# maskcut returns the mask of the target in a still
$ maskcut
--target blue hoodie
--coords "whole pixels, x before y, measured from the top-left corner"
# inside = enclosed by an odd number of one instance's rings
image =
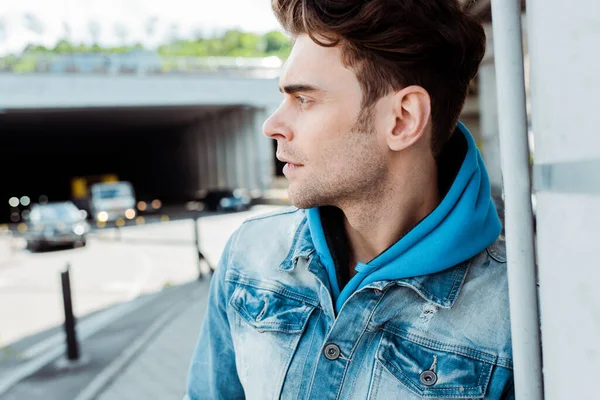
[[[359,262],[355,268],[357,272],[340,292],[335,265],[325,237],[318,208],[309,209],[307,213],[310,232],[318,255],[328,274],[337,313],[345,302],[354,292],[375,281],[393,280],[431,274],[450,268],[475,256],[496,241],[501,232],[501,224],[491,194],[489,178],[480,153],[468,129],[459,121],[457,130],[464,135],[468,145],[468,149],[458,173],[452,185],[439,205],[413,229],[388,249],[366,264]]]

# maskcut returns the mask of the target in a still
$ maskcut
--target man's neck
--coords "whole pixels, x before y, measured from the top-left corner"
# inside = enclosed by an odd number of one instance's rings
[[[386,185],[376,196],[377,200],[373,202],[373,197],[361,201],[345,204],[340,207],[344,214],[344,223],[350,251],[350,275],[354,275],[354,268],[358,262],[367,263],[383,252],[414,228],[418,223],[436,208],[440,201],[437,180],[437,175],[434,171],[434,176],[430,174],[423,179],[411,181],[410,188],[405,185]]]

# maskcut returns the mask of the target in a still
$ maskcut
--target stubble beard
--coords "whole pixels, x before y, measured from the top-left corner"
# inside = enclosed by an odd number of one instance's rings
[[[373,125],[373,110],[363,110],[351,130],[349,139],[344,141],[341,145],[324,154],[320,161],[322,165],[327,165],[327,160],[331,159],[334,154],[339,161],[339,153],[346,153],[341,162],[331,168],[325,168],[321,171],[313,171],[305,176],[303,182],[290,182],[288,190],[288,196],[292,204],[298,208],[303,209],[329,205],[343,208],[344,205],[363,201],[376,202],[380,192],[386,184],[388,173],[382,155],[378,152],[375,132]]]

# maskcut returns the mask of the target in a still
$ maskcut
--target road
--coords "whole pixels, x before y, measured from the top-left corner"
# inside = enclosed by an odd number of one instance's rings
[[[85,248],[33,253],[22,248],[14,249],[15,242],[5,238],[0,238],[0,338],[0,348],[26,337],[62,323],[64,319],[60,279],[60,273],[69,264],[70,268],[74,313],[79,317],[115,304],[130,301],[142,294],[158,291],[166,285],[185,283],[198,277],[198,264],[194,239],[194,226],[192,220],[176,220],[164,222],[125,227],[118,230],[112,228],[95,231],[90,237]],[[202,217],[199,221],[201,251],[211,265],[216,265],[227,240],[236,228],[247,218],[274,210],[281,207],[260,205],[245,212]],[[208,271],[208,264],[201,264],[203,270]]]

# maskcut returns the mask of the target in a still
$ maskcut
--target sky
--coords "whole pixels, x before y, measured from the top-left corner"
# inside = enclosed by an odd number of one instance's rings
[[[120,45],[123,39],[129,44],[139,42],[151,48],[171,37],[193,37],[198,31],[210,36],[228,28],[235,28],[247,31],[260,33],[281,29],[271,10],[270,0],[0,0],[0,54],[20,52],[28,43],[42,44],[46,46],[54,46],[58,40],[67,36],[74,42],[92,43],[95,31],[102,46]],[[27,14],[33,15],[40,23],[41,28],[37,34],[27,27]],[[157,18],[155,33],[149,34],[146,27],[153,17]],[[97,25],[99,29],[93,30],[92,25]]]

